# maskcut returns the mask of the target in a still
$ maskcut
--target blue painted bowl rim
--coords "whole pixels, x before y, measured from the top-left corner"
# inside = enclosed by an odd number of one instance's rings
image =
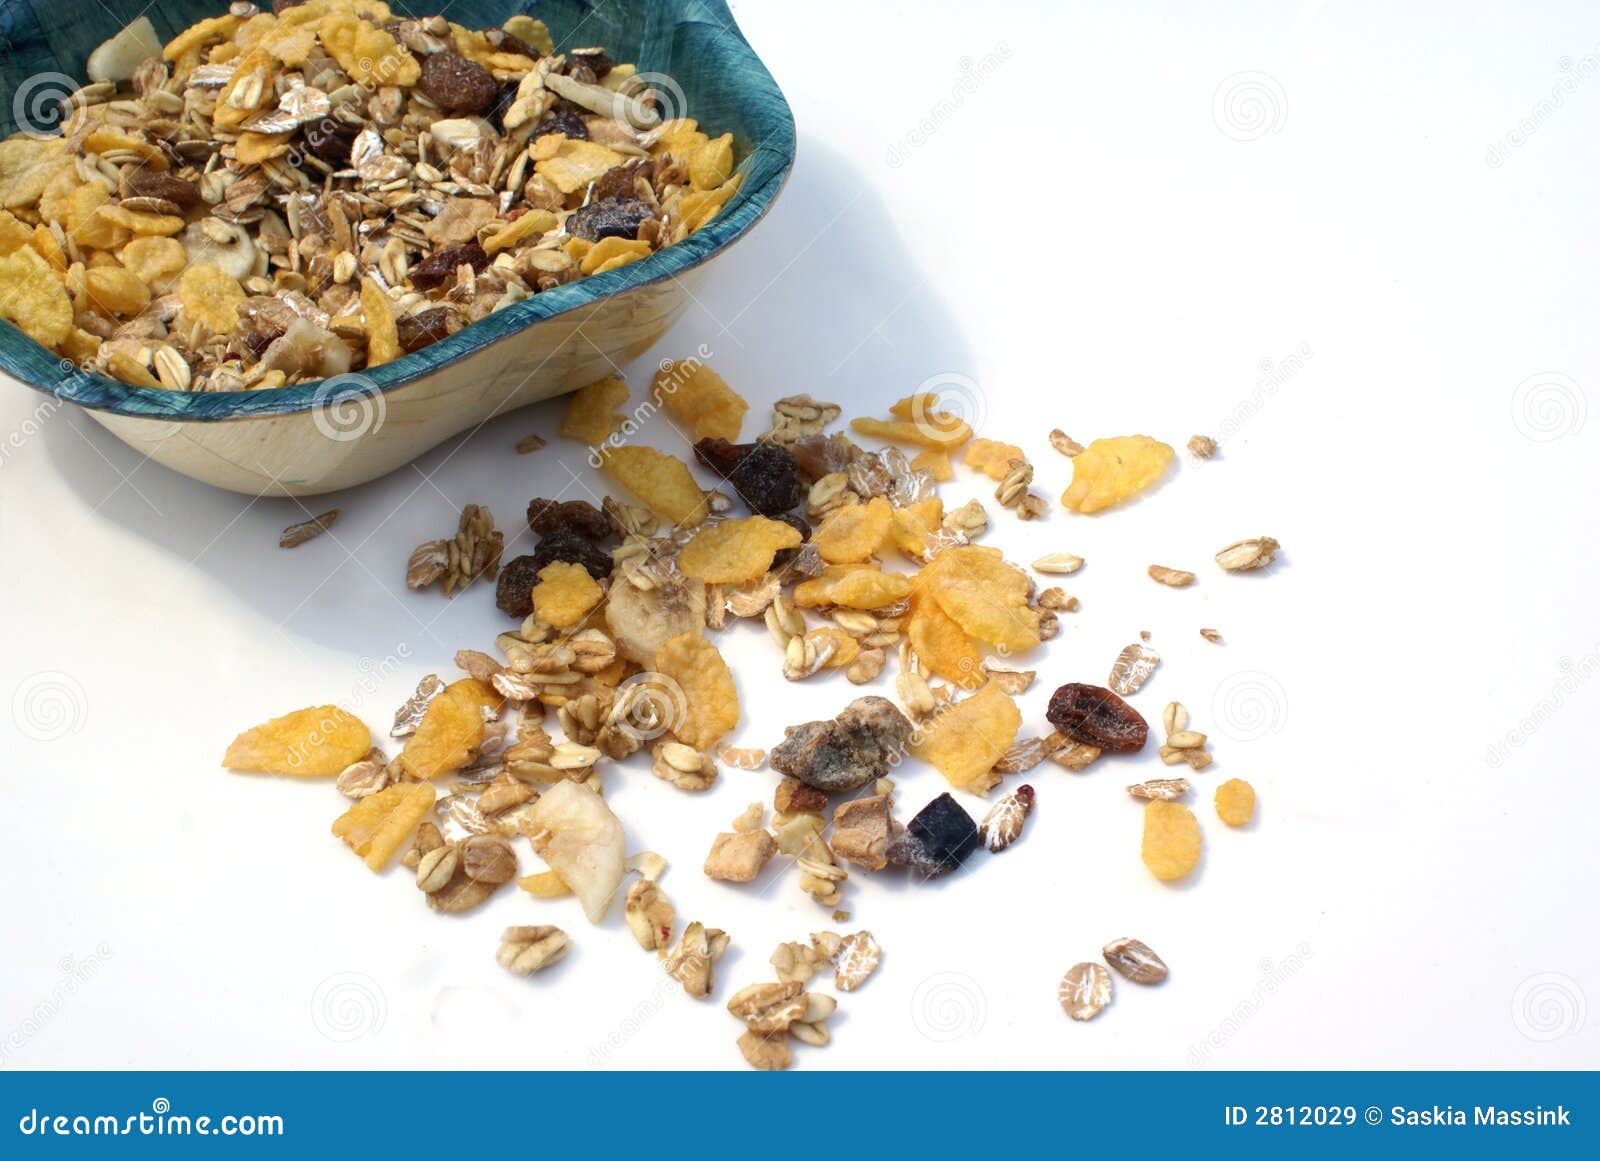
[[[705,11],[729,36],[716,38],[730,58],[716,63],[755,83],[751,92],[764,93],[772,100],[753,102],[754,147],[738,168],[748,173],[758,153],[777,155],[781,165],[756,189],[743,184],[720,215],[689,237],[635,263],[537,294],[487,317],[444,340],[374,369],[356,372],[361,381],[340,377],[266,390],[193,393],[135,386],[80,368],[43,347],[8,324],[0,332],[0,370],[32,388],[66,402],[119,415],[165,421],[225,421],[295,413],[323,407],[347,392],[386,392],[411,384],[536,324],[678,276],[710,260],[739,240],[770,210],[793,168],[796,150],[794,117],[783,93],[740,30],[724,0],[697,0],[693,8]]]

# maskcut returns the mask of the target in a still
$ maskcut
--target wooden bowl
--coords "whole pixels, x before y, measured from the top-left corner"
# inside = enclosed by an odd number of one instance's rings
[[[366,482],[403,465],[443,440],[507,411],[578,388],[643,353],[684,310],[710,262],[752,228],[774,203],[793,165],[796,133],[788,103],[719,0],[454,0],[447,17],[469,27],[491,27],[522,11],[547,22],[558,49],[598,44],[645,72],[666,74],[681,88],[685,113],[712,133],[733,132],[741,188],[716,219],[686,240],[622,268],[537,294],[414,354],[368,371],[274,390],[190,394],[132,386],[77,368],[0,321],[0,374],[79,407],[131,447],[166,467],[218,487],[255,495],[314,495]],[[91,3],[60,12],[27,0],[0,0],[0,31],[8,45],[0,70],[0,138],[17,128],[14,118],[52,84],[58,97],[82,82],[87,54],[119,29],[108,9]],[[164,41],[195,21],[225,11],[227,0],[160,0],[146,10]]]

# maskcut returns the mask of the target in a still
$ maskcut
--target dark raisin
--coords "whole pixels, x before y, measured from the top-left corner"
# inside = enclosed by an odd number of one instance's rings
[[[567,55],[567,71],[569,75],[575,67],[581,66],[587,68],[597,80],[602,79],[614,68],[614,60],[600,47],[588,47],[570,50]]]
[[[504,122],[504,118],[511,105],[515,102],[518,85],[514,82],[508,82],[501,85],[490,109],[484,114],[490,121],[495,129],[502,134],[506,133]]]
[[[362,127],[328,117],[306,123],[302,129],[302,135],[310,151],[320,159],[336,166],[349,166],[352,149]]]
[[[430,290],[452,279],[460,265],[469,265],[476,271],[482,271],[490,262],[489,256],[477,242],[470,242],[463,245],[438,251],[412,269],[410,275],[412,284],[419,289]]]
[[[521,55],[537,61],[541,55],[524,41],[502,29],[486,30],[485,36],[493,49],[498,52]]]
[[[588,133],[585,125],[578,115],[566,110],[559,110],[546,115],[536,128],[533,135],[534,140],[549,134],[563,134],[570,140],[588,140]]]
[[[426,56],[423,60],[418,87],[440,109],[454,113],[476,113],[491,107],[499,92],[499,85],[487,69],[451,50],[446,49]]]
[[[611,199],[632,200],[636,198],[636,179],[641,176],[650,182],[656,165],[651,161],[639,161],[616,166],[609,170],[598,179],[593,188],[592,201]]]
[[[766,441],[748,444],[735,444],[719,439],[703,439],[695,444],[695,454],[702,464],[722,476],[753,512],[775,517],[794,509],[804,497],[804,490],[794,458],[786,448]]]
[[[609,539],[613,534],[612,522],[597,508],[586,501],[578,500],[560,502],[535,498],[527,507],[528,525],[535,535],[542,537],[560,533],[570,533],[592,542],[599,542]]]
[[[569,532],[555,532],[541,539],[530,558],[535,562],[535,571],[553,562],[559,561],[580,564],[597,580],[610,575],[613,563],[610,555],[582,537]]]
[[[1134,752],[1143,748],[1148,734],[1148,726],[1144,718],[1129,704],[1109,689],[1089,684],[1069,683],[1058,688],[1051,696],[1046,715],[1049,722],[1065,736],[1075,741],[1111,752]]]
[[[399,340],[402,350],[408,354],[448,337],[452,332],[451,326],[454,318],[454,312],[444,306],[421,311],[413,315],[401,317],[396,320]]]
[[[519,619],[526,618],[532,611],[531,590],[538,581],[537,573],[540,567],[532,555],[523,555],[503,564],[497,580],[496,591],[496,604],[506,615]]]
[[[165,199],[184,210],[192,209],[201,199],[196,184],[168,173],[159,173],[136,168],[127,179],[127,186],[131,196]]]
[[[624,199],[611,198],[593,201],[572,213],[566,221],[566,233],[593,242],[609,237],[635,238],[642,223],[652,217],[654,212],[647,204],[637,199]]]

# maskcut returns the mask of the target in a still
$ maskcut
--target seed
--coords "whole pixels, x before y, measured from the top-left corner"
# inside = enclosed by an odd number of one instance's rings
[[[1107,963],[1120,974],[1132,982],[1145,985],[1159,984],[1167,978],[1169,973],[1167,965],[1148,945],[1136,939],[1124,937],[1112,941],[1103,947],[1103,955]]]
[[[1187,587],[1195,582],[1196,578],[1195,573],[1153,564],[1148,567],[1148,575],[1157,582],[1170,587],[1179,588]]]
[[[1222,639],[1220,632],[1212,628],[1201,628],[1199,631],[1201,636],[1208,641],[1214,643],[1220,643]]]
[[[1168,736],[1166,743],[1167,747],[1177,750],[1190,750],[1202,748],[1206,741],[1206,735],[1193,730],[1181,730]]]
[[[1032,568],[1041,573],[1054,575],[1075,573],[1084,565],[1084,559],[1071,553],[1058,553],[1042,557],[1033,562]]]
[[[1073,1020],[1086,1021],[1096,1017],[1110,1001],[1112,996],[1112,984],[1109,972],[1099,964],[1084,962],[1075,965],[1067,971],[1059,986],[1058,997],[1063,1008]]]
[[[1258,537],[1235,542],[1216,553],[1215,558],[1218,565],[1227,571],[1246,571],[1261,568],[1271,564],[1281,546],[1273,537]]]
[[[187,362],[176,350],[169,346],[164,345],[156,347],[152,361],[156,376],[165,388],[178,391],[187,390],[192,380],[191,370]]]
[[[1075,457],[1086,449],[1059,429],[1053,429],[1049,435],[1049,441],[1054,449],[1067,457]]]

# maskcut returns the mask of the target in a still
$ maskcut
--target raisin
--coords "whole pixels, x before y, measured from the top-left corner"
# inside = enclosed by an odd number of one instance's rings
[[[546,536],[538,543],[530,559],[534,562],[534,572],[555,561],[580,564],[597,580],[610,575],[613,564],[610,555],[583,538],[570,532],[556,532]]]
[[[1135,752],[1143,748],[1148,734],[1148,726],[1144,718],[1129,704],[1109,689],[1083,683],[1070,683],[1060,687],[1052,694],[1046,714],[1048,721],[1069,739],[1110,752]]]
[[[803,437],[788,447],[798,469],[806,481],[811,482],[833,473],[847,470],[855,460],[865,454],[862,449],[841,432],[830,435],[815,435]]]
[[[765,441],[748,444],[734,444],[725,440],[708,438],[698,441],[694,448],[697,459],[708,468],[722,476],[752,510],[763,515],[777,517],[795,508],[804,499],[804,490],[793,455],[784,447]]]
[[[496,587],[496,605],[509,616],[519,619],[525,618],[532,613],[531,591],[539,581],[537,574],[540,566],[532,555],[522,555],[503,565],[499,574]]]
[[[329,118],[323,118],[305,124],[301,130],[308,149],[321,160],[341,167],[350,165],[351,152],[362,127]]]
[[[616,166],[604,173],[596,182],[593,188],[592,199],[596,201],[610,199],[631,200],[635,198],[636,178],[643,176],[648,183],[652,180],[656,164],[651,161],[641,161]]]
[[[502,29],[492,29],[486,31],[485,35],[494,51],[525,56],[536,61],[540,58],[540,54],[524,41]]]
[[[470,242],[463,245],[438,251],[412,269],[410,275],[413,286],[425,290],[430,290],[452,279],[460,265],[469,265],[477,272],[489,265],[489,256],[477,242]]]
[[[140,169],[134,171],[126,181],[131,196],[166,199],[185,211],[192,208],[201,200],[196,184],[168,173],[158,173]]]
[[[422,63],[418,88],[439,108],[451,113],[476,113],[491,107],[499,92],[499,85],[487,69],[450,49],[426,55]]]
[[[653,216],[653,210],[644,202],[634,198],[607,198],[594,201],[572,213],[566,221],[566,233],[593,242],[609,237],[635,238],[642,223]]]
[[[585,124],[575,113],[562,109],[548,114],[534,130],[533,140],[548,134],[563,134],[570,140],[588,140],[588,134]]]
[[[399,342],[404,353],[411,353],[448,337],[452,333],[451,324],[455,313],[446,307],[436,307],[396,319]]]
[[[573,69],[580,66],[588,69],[597,81],[604,78],[614,67],[614,61],[601,47],[587,47],[568,51],[566,71],[570,76]]]
[[[560,533],[572,534],[591,542],[600,542],[608,539],[614,534],[611,522],[600,510],[586,501],[578,500],[561,502],[535,498],[529,504],[527,510],[528,525],[536,536],[544,537]]]

